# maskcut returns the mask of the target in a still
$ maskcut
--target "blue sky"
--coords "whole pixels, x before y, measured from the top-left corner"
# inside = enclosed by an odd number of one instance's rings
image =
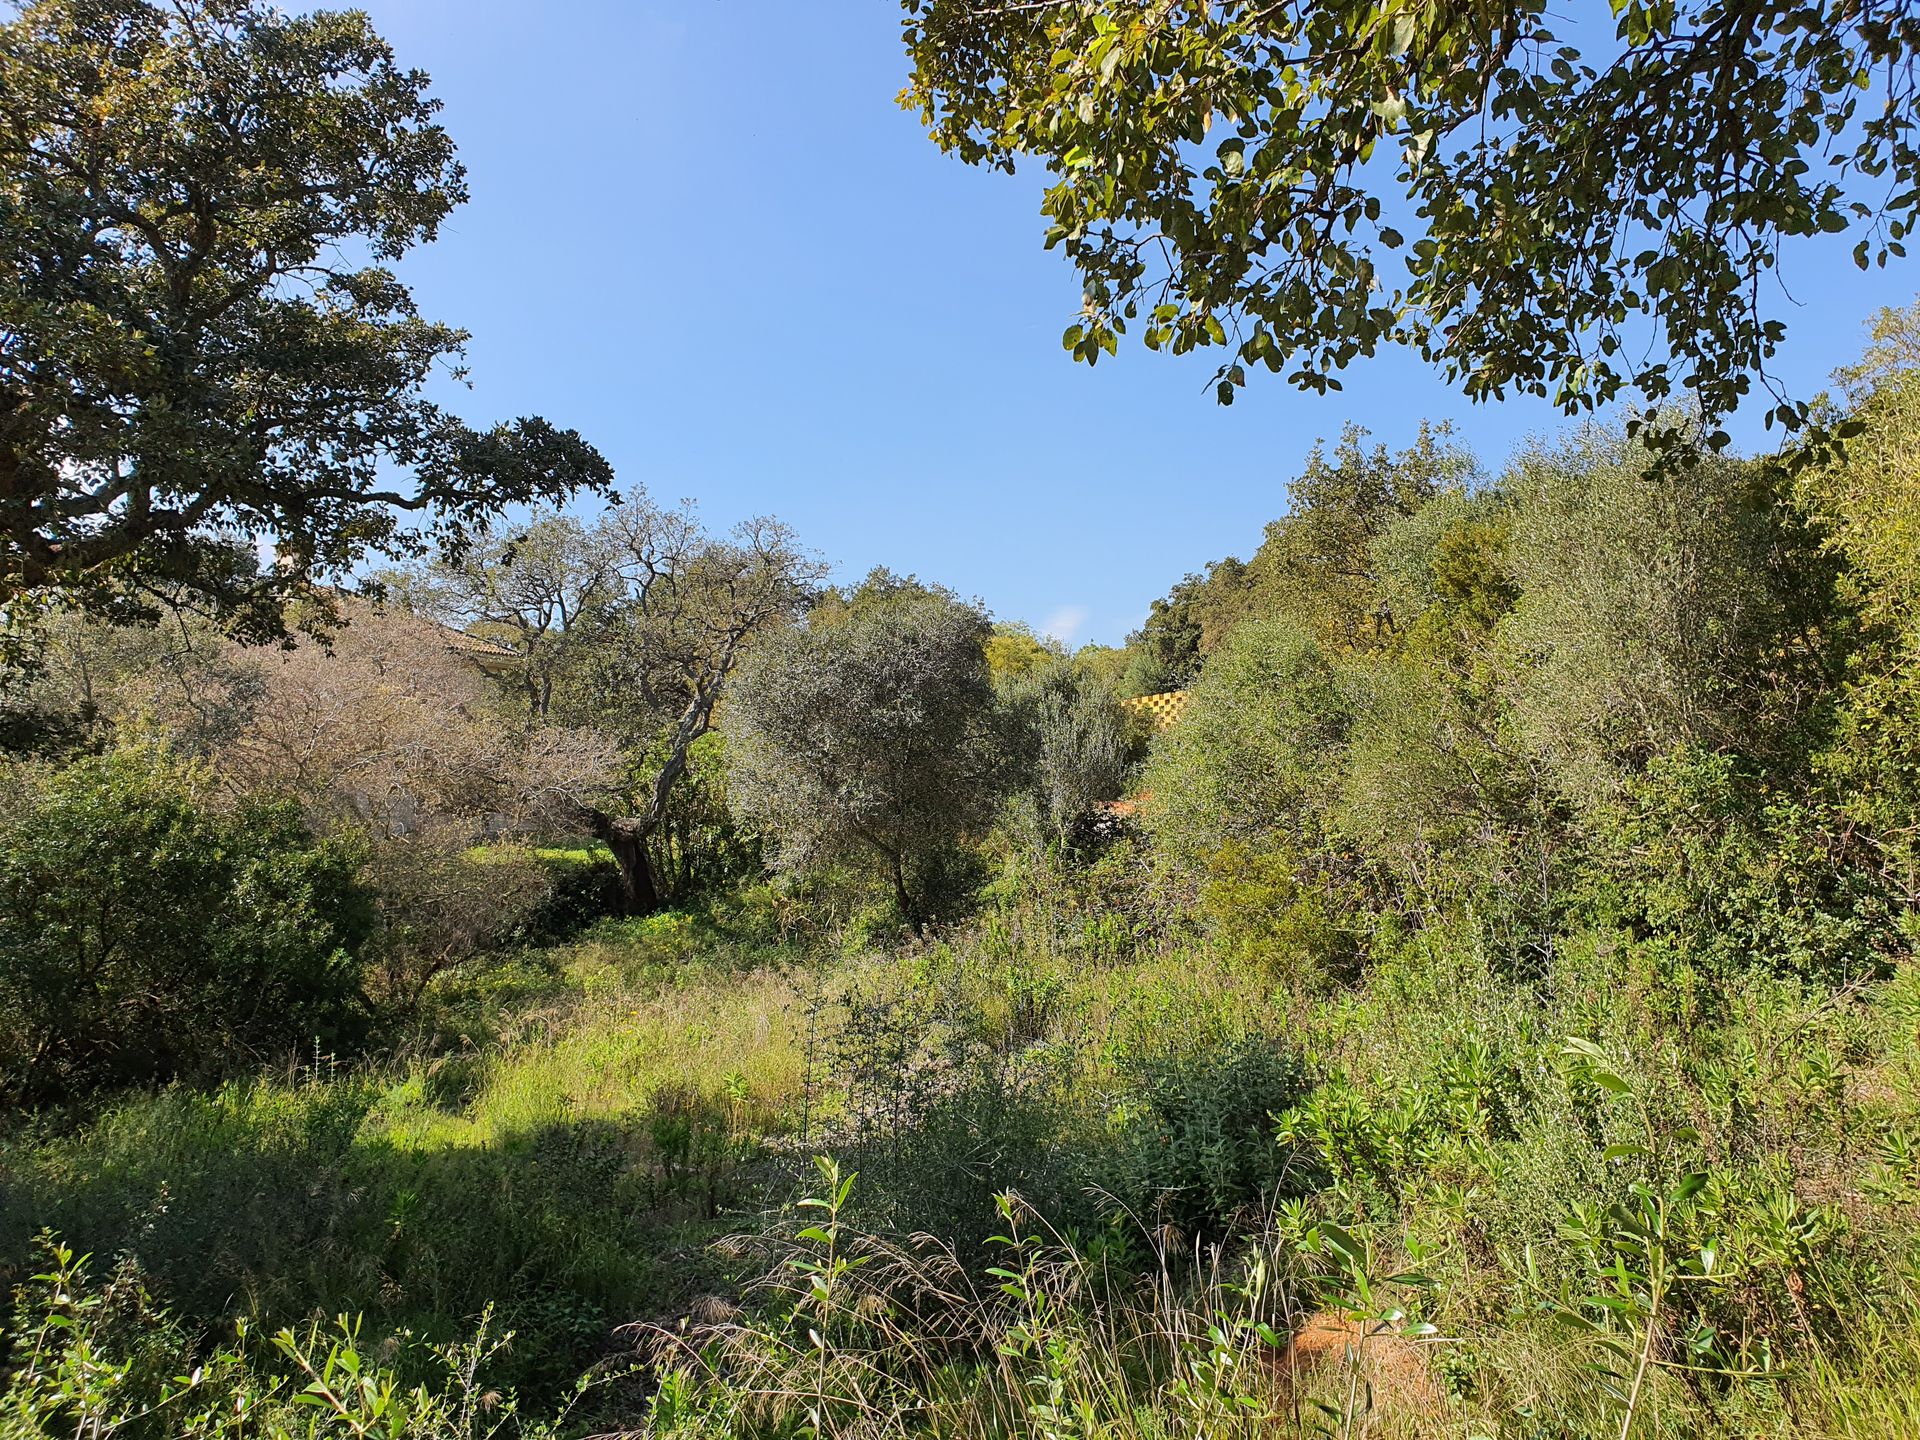
[[[1469,406],[1412,357],[1395,353],[1348,371],[1344,394],[1305,396],[1260,373],[1230,410],[1215,405],[1207,383],[1218,355],[1177,361],[1126,348],[1094,370],[1071,363],[1058,342],[1079,301],[1070,267],[1041,248],[1040,178],[977,172],[937,152],[894,99],[905,78],[895,0],[678,0],[360,0],[405,63],[429,70],[469,174],[473,200],[402,267],[427,314],[472,329],[472,391],[447,397],[476,422],[534,412],[583,431],[631,483],[667,499],[694,497],[711,524],[776,513],[848,578],[879,564],[941,582],[1074,643],[1119,641],[1178,577],[1228,553],[1250,554],[1311,443],[1354,419],[1392,445],[1406,441],[1423,418],[1451,418],[1492,469],[1519,440],[1562,423],[1543,403]],[[1843,237],[1790,251],[1773,305],[1791,329],[1779,373],[1801,395],[1858,352],[1866,317],[1920,288],[1914,268],[1857,272]],[[1733,426],[1743,446],[1770,443],[1756,421]]]

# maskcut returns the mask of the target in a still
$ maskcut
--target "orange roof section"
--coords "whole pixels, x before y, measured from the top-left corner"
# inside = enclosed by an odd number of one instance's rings
[[[433,622],[443,634],[450,650],[471,656],[484,666],[491,662],[505,662],[517,658],[517,652],[510,648],[437,621]]]

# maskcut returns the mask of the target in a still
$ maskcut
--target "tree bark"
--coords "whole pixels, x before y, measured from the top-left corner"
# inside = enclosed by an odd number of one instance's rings
[[[676,725],[668,756],[652,785],[645,814],[616,818],[594,808],[586,812],[592,832],[608,845],[621,871],[624,914],[634,915],[654,914],[662,905],[662,891],[646,843],[664,823],[670,791],[685,772],[691,744],[708,732],[718,685],[697,689]],[[730,660],[720,674],[731,668]]]
[[[903,858],[896,854],[891,857],[891,873],[897,904],[903,916],[908,922],[915,936],[925,934],[925,923],[906,883]]]
[[[622,913],[628,916],[642,916],[654,913],[660,908],[660,892],[646,844],[652,826],[639,819],[619,818],[595,810],[588,813],[593,833],[607,845],[619,869],[621,882]]]

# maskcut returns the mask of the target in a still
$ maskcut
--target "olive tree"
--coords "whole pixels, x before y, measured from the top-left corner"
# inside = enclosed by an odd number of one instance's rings
[[[1789,507],[1779,504],[1770,470],[1720,457],[1698,457],[1657,482],[1647,477],[1648,453],[1618,428],[1588,425],[1558,445],[1537,447],[1522,455],[1504,484],[1511,498],[1512,531],[1505,557],[1518,597],[1496,632],[1507,704],[1525,747],[1545,759],[1565,793],[1584,800],[1605,797],[1657,755],[1683,744],[1762,755],[1776,753],[1827,681],[1823,612],[1830,602],[1833,577]]]
[[[851,595],[816,608],[805,620],[757,643],[730,696],[724,722],[734,764],[734,803],[775,837],[781,864],[799,869],[837,858],[865,858],[880,864],[905,919],[924,926],[927,907],[910,882],[917,866],[991,821],[1003,793],[1004,753],[985,648],[993,627],[984,611],[947,591],[875,570]]]
[[[349,581],[368,556],[420,554],[435,542],[456,548],[502,506],[609,484],[606,462],[577,436],[535,417],[476,431],[424,397],[426,380],[459,360],[466,334],[422,316],[392,266],[466,198],[463,176],[422,72],[403,68],[360,11],[291,15],[258,0],[33,0],[0,25],[0,609],[18,620],[56,599],[125,615],[183,599],[222,614],[253,639],[283,635],[287,596]],[[258,564],[261,544],[277,550],[275,565]]]
[[[1117,702],[1111,685],[1074,662],[1056,660],[1049,665],[1001,681],[1002,703],[1007,712],[1011,756],[1021,785],[1056,842],[1068,845],[1101,803],[1118,799],[1125,786],[1132,750],[1127,717]]]

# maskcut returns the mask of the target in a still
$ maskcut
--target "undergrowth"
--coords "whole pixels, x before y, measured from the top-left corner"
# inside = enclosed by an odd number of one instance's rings
[[[84,1434],[242,1433],[181,1427],[205,1396],[253,1394],[254,1433],[329,1434],[299,1400],[307,1369],[346,1345],[407,1435],[506,1434],[571,1402],[562,1429],[625,1426],[658,1435],[1896,1435],[1920,1413],[1920,1362],[1904,1339],[1920,1316],[1920,972],[1833,989],[1790,977],[1663,970],[1622,933],[1569,936],[1544,974],[1516,979],[1466,931],[1435,930],[1382,951],[1363,983],[1309,995],[1253,958],[1221,959],[1168,931],[1118,957],[1038,912],[1002,914],[901,954],[822,958],[750,948],[688,920],[609,924],[539,960],[543,981],[488,1011],[486,975],[442,999],[492,1027],[379,1070],[329,1070],[128,1098],[87,1120],[22,1123],[4,1140],[0,1245],[18,1292],[7,1361],[15,1423]],[[446,1378],[450,1355],[492,1399],[477,1431]]]

